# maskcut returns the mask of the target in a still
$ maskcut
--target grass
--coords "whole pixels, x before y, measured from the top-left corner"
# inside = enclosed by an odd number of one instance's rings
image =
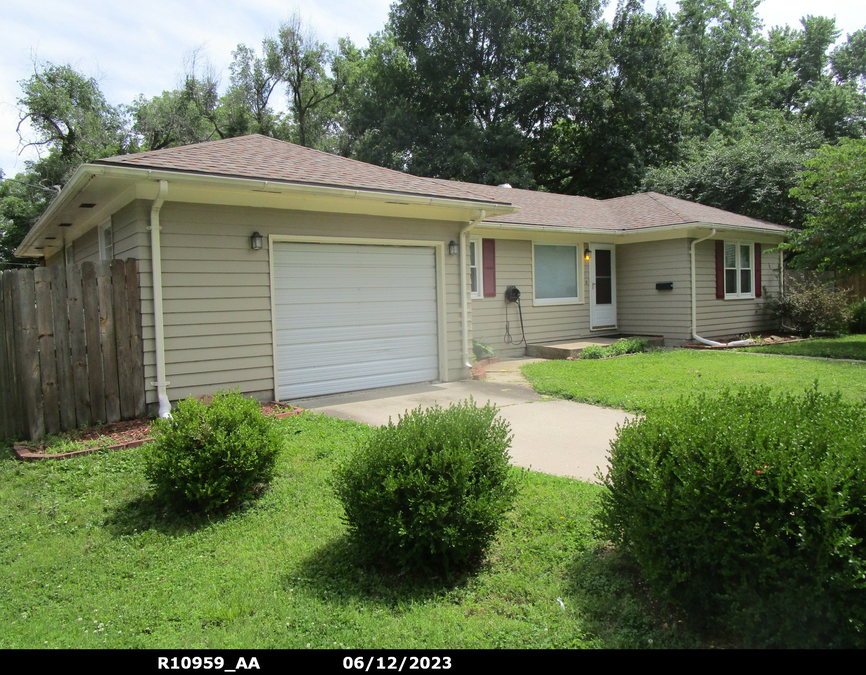
[[[479,572],[448,585],[441,579],[394,577],[363,566],[345,535],[340,508],[328,485],[332,470],[368,431],[364,425],[308,414],[281,421],[290,442],[278,463],[276,480],[262,498],[237,512],[214,518],[171,512],[155,500],[143,476],[139,448],[58,461],[20,464],[7,447],[0,448],[0,626],[0,648],[436,648],[692,647],[706,645],[647,600],[630,566],[594,536],[591,521],[602,487],[568,479],[530,473],[518,503]]]
[[[866,396],[866,364],[803,359],[776,359],[757,354],[687,350],[670,350],[599,360],[551,361],[529,364],[523,367],[523,372],[538,393],[636,412],[643,412],[655,406],[664,405],[684,395],[703,392],[715,393],[722,389],[756,385],[766,386],[777,392],[801,392],[817,383],[821,391],[828,392],[839,390],[845,398],[863,400]]]
[[[866,335],[850,335],[838,338],[812,339],[800,342],[779,344],[745,348],[743,351],[772,354],[776,354],[844,359],[866,360]]]

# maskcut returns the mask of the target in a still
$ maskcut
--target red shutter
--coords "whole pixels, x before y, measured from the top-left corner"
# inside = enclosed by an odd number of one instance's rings
[[[483,282],[483,294],[484,298],[496,296],[496,278],[495,255],[495,240],[491,239],[482,239]]]
[[[724,299],[725,295],[725,280],[724,257],[724,242],[718,239],[715,243],[716,282],[716,299]]]
[[[762,293],[761,282],[761,245],[757,243],[754,246],[754,273],[755,295],[756,298],[760,298]]]

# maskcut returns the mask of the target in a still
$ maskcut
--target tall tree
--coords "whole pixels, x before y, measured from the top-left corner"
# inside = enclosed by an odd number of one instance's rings
[[[676,16],[678,44],[688,59],[693,96],[696,131],[706,137],[723,122],[730,121],[753,91],[756,68],[756,53],[762,40],[760,31],[762,26],[756,10],[760,0],[680,0],[680,8]]]
[[[795,259],[797,266],[808,269],[846,274],[866,271],[866,139],[843,139],[836,145],[825,145],[807,164],[808,169],[790,194],[805,205],[808,211],[803,229],[792,237],[785,247],[798,254]]]
[[[685,157],[681,162],[649,170],[644,181],[644,188],[778,224],[801,226],[805,216],[804,205],[789,194],[808,161],[823,142],[823,136],[805,120],[789,120],[780,112],[758,113],[754,119],[741,114],[731,123],[714,132],[708,139],[694,138],[684,144]]]
[[[556,192],[605,198],[628,194],[638,189],[647,167],[676,160],[679,156],[678,144],[687,126],[688,83],[685,60],[675,44],[673,18],[660,6],[655,14],[645,12],[642,0],[624,0],[619,6],[606,40],[607,49],[597,52],[603,66],[592,86],[586,88],[584,95],[557,124],[555,144],[541,149],[546,156],[536,162],[538,184]]]
[[[121,154],[126,151],[130,140],[127,122],[121,110],[107,103],[95,79],[81,74],[68,65],[57,65],[47,62],[34,64],[34,74],[26,80],[21,81],[22,95],[18,102],[21,111],[18,129],[23,145],[36,147],[46,154],[38,163],[40,176],[54,184],[63,184],[78,164],[100,157]],[[33,134],[33,138],[25,139],[24,132],[28,125]]]
[[[304,23],[297,13],[280,26],[277,38],[266,42],[266,59],[275,72],[280,72],[282,79],[286,84],[294,126],[294,140],[301,145],[315,147],[321,145],[327,137],[335,111],[334,104],[344,85],[344,80],[336,53],[326,44],[320,42],[310,27]]]
[[[461,0],[446,2],[439,0],[406,0],[393,6],[387,28],[372,41],[365,66],[364,92],[351,121],[360,157],[419,174],[485,183],[507,182],[524,187],[534,187],[531,147],[546,137],[553,125],[581,98],[599,63],[595,55],[602,36],[598,32],[600,12],[599,0]]]

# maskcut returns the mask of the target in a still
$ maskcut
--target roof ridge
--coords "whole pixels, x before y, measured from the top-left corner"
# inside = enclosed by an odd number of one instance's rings
[[[657,196],[665,196],[653,191],[649,191],[644,193],[652,199],[658,204],[664,208],[668,211],[672,213],[677,217],[684,223],[688,222],[681,213],[675,210],[662,202],[661,200],[657,199]]]

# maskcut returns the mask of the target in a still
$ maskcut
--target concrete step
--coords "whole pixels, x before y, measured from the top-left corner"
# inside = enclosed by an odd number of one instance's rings
[[[566,341],[527,345],[526,352],[527,357],[551,359],[559,359],[576,358],[586,347],[594,345],[601,346],[608,346],[625,337],[636,337],[646,340],[651,347],[664,347],[664,338],[659,336],[618,336],[616,337],[597,337]]]

